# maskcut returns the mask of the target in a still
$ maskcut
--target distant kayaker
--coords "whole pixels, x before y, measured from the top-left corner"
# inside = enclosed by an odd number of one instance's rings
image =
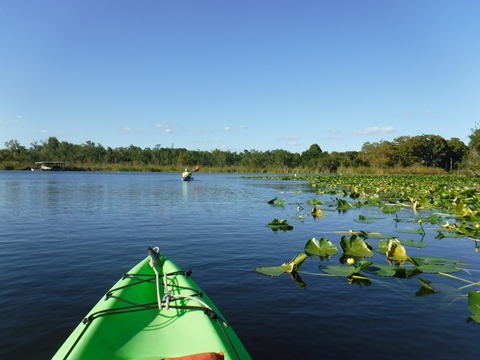
[[[184,173],[183,171],[182,177],[185,178],[189,176],[190,175],[190,171],[189,173],[188,168],[186,168]]]

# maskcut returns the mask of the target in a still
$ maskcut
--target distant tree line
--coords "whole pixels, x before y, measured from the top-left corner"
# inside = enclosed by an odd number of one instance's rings
[[[313,144],[306,150],[301,153],[294,153],[280,149],[268,151],[246,150],[239,152],[216,150],[211,151],[195,150],[188,150],[184,148],[163,147],[159,144],[152,148],[142,148],[133,145],[117,148],[105,147],[89,140],[80,145],[58,140],[55,136],[46,140],[32,143],[28,149],[16,140],[6,141],[4,149],[0,149],[0,169],[28,169],[39,161],[63,161],[67,163],[66,169],[77,170],[116,170],[120,168],[124,170],[132,169],[144,171],[176,171],[180,167],[198,165],[220,171],[285,172],[300,172],[333,173],[356,169],[403,169],[411,167],[434,168],[449,172],[459,169],[475,171],[480,163],[480,129],[474,128],[470,136],[470,141],[467,145],[457,138],[446,140],[442,136],[434,135],[402,136],[390,141],[368,142],[363,145],[360,151],[334,152],[324,152],[318,144]]]

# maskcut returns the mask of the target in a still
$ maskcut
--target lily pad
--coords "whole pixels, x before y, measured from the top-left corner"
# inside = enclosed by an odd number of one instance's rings
[[[388,206],[383,206],[381,209],[382,212],[387,213],[395,213],[401,209],[401,207],[397,205],[386,205]]]
[[[405,246],[407,246],[419,248],[423,248],[428,246],[429,245],[425,242],[408,239],[404,239],[406,240],[400,240],[401,244]]]
[[[328,274],[335,276],[343,277],[347,277],[347,278],[358,273],[372,264],[373,263],[369,261],[366,261],[359,263],[358,266],[333,265],[328,265],[320,268],[322,271]]]
[[[388,248],[388,240],[384,239],[383,239],[379,241],[378,246],[375,250],[376,251],[379,253],[386,255]]]
[[[307,256],[305,253],[300,253],[293,258],[288,264],[288,265],[292,266],[293,264],[295,269],[298,269],[302,263],[306,260]]]
[[[463,269],[454,266],[452,265],[421,265],[419,268],[422,272],[427,273],[451,273],[460,271]]]
[[[299,253],[301,254],[296,255],[292,260],[287,263],[278,266],[274,266],[258,267],[253,270],[257,272],[265,275],[272,276],[279,276],[285,273],[293,273],[297,271],[300,266],[305,260],[308,256],[304,253]]]
[[[370,224],[374,222],[375,221],[371,218],[367,218],[366,216],[360,215],[359,214],[359,218],[353,221],[360,223]]]
[[[364,241],[363,239],[358,236],[354,234],[350,238],[350,239],[343,235],[340,241],[340,246],[344,253],[348,255],[357,256],[368,257],[372,257],[374,254],[372,250],[372,246]]]
[[[271,228],[274,231],[280,230],[285,231],[292,230],[293,228],[293,226],[289,224],[288,223],[286,219],[279,220],[275,218],[275,219],[272,220],[272,222],[267,224],[267,226]]]
[[[470,291],[468,294],[468,306],[473,315],[469,318],[476,322],[480,324],[480,293],[479,293],[475,291]]]
[[[365,272],[373,274],[380,276],[390,277],[395,276],[397,271],[395,267],[387,265],[379,264],[372,264],[372,265],[365,269]]]
[[[421,229],[403,229],[399,230],[397,230],[395,231],[399,233],[414,234],[422,234],[425,232]]]
[[[337,198],[337,210],[348,210],[353,208],[353,205],[348,202],[348,201],[341,199]]]
[[[356,273],[357,273],[356,268],[350,266],[334,265],[328,265],[320,269],[324,272],[331,275],[343,277],[348,277]]]
[[[323,203],[323,202],[317,199],[310,199],[309,201],[308,199],[306,203],[309,205],[322,205]]]
[[[430,281],[424,280],[417,276],[417,278],[420,282],[422,286],[416,293],[415,295],[418,296],[424,296],[435,293],[438,293],[439,291],[430,286]]]
[[[424,256],[422,257],[413,257],[412,260],[413,260],[419,265],[417,266],[428,265],[444,265],[465,264],[460,260],[459,260],[451,258],[435,256]]]
[[[435,224],[439,223],[442,219],[442,217],[441,216],[437,214],[433,214],[432,216],[426,218],[426,220],[430,221],[431,224]]]
[[[284,264],[285,265],[276,266],[258,267],[253,270],[255,271],[262,274],[274,277],[279,276],[288,271],[290,268],[288,265]]]
[[[367,234],[367,237],[370,239],[380,239],[392,237],[392,235],[383,234],[382,231],[378,231],[374,232],[361,232]]]
[[[308,254],[324,257],[328,257],[337,254],[338,248],[329,240],[325,238],[318,240],[316,238],[312,238],[306,243],[304,251]]]
[[[285,202],[285,199],[279,199],[276,197],[272,199],[267,202],[269,204],[280,206],[283,206]]]

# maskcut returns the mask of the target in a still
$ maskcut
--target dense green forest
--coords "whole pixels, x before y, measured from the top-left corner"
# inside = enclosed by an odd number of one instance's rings
[[[469,136],[470,140],[467,145],[458,138],[445,139],[437,135],[402,136],[390,141],[365,143],[359,151],[337,152],[324,152],[318,144],[313,144],[301,153],[294,153],[280,149],[268,151],[246,150],[240,152],[222,151],[217,149],[212,151],[190,150],[184,148],[162,147],[158,144],[153,148],[142,148],[133,145],[117,148],[105,147],[90,140],[80,145],[58,140],[55,136],[46,140],[32,143],[28,149],[16,140],[11,140],[5,143],[5,148],[0,150],[0,170],[29,170],[39,161],[61,161],[66,163],[65,170],[110,171],[178,171],[187,166],[201,165],[203,171],[293,173],[421,173],[463,172],[473,174],[480,163],[480,129],[474,128]]]

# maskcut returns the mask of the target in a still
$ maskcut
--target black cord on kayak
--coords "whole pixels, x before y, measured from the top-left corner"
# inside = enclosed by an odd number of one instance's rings
[[[208,315],[212,320],[216,320],[218,319],[218,315],[211,309],[207,308],[205,308],[204,313]]]
[[[219,325],[220,329],[227,340],[229,344],[231,349],[235,352],[236,359],[240,360],[241,359],[235,347],[226,330],[227,327],[229,327],[229,324],[211,309],[206,309],[205,308],[204,313],[208,315],[211,319],[216,321]]]

